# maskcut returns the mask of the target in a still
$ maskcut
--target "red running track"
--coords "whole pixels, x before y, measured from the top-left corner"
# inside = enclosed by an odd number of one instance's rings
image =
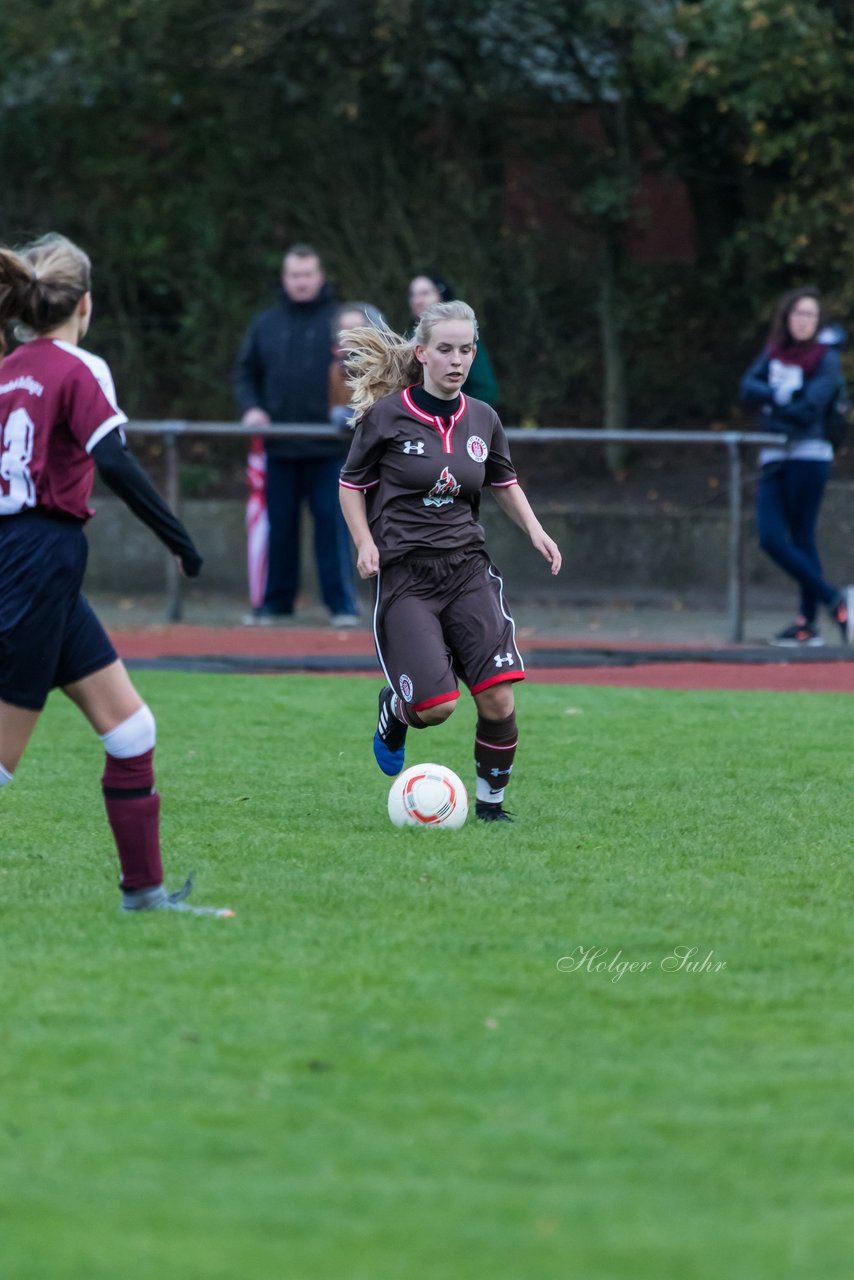
[[[523,652],[579,649],[589,656],[584,665],[572,666],[570,657],[559,666],[528,668],[530,682],[660,689],[854,693],[854,661],[798,661],[772,660],[759,662],[691,661],[692,646],[659,646],[679,655],[678,660],[626,665],[589,665],[590,641],[569,637],[528,638]],[[136,630],[110,630],[113,641],[121,658],[143,660],[221,656],[264,659],[333,657],[339,659],[374,656],[373,637],[367,630],[338,631],[327,628],[284,627],[278,628],[213,627],[176,625]],[[612,653],[650,652],[651,645],[617,640],[598,644]],[[739,652],[735,646],[720,651],[722,656]],[[381,673],[364,673],[375,679]]]
[[[532,682],[579,684],[639,688],[702,691],[707,690],[797,692],[854,693],[854,663],[737,664],[706,662],[679,662],[640,664],[630,667],[540,668],[527,674]]]

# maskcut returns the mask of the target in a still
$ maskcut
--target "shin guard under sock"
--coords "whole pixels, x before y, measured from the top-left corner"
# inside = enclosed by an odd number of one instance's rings
[[[489,720],[479,714],[476,727],[474,750],[477,780],[476,795],[478,800],[499,805],[502,801],[505,787],[510,778],[517,745],[517,728],[515,710],[502,720]]]

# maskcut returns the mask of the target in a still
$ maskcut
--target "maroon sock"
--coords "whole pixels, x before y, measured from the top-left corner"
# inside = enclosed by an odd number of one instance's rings
[[[476,727],[474,752],[477,777],[488,785],[491,791],[502,791],[509,781],[516,750],[518,737],[515,710],[502,720],[489,720],[479,714]]]
[[[163,878],[159,833],[160,797],[154,789],[153,749],[135,757],[122,759],[108,754],[102,781],[105,806],[122,870],[121,887],[127,891],[161,885]]]

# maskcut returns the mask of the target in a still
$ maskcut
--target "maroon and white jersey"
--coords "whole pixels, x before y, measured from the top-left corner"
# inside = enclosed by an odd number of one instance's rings
[[[419,409],[408,388],[379,399],[358,423],[339,481],[343,487],[365,492],[367,520],[384,566],[411,552],[452,550],[485,542],[484,530],[478,522],[480,494],[484,486],[503,487],[518,483],[504,430],[496,412],[484,402],[459,396],[459,406],[453,416],[444,419]]]
[[[127,422],[127,416],[118,408],[111,372],[103,359],[73,345],[43,337],[17,347],[0,365],[0,517],[34,507],[84,520],[95,513],[87,506],[95,470],[90,451],[111,431]]]

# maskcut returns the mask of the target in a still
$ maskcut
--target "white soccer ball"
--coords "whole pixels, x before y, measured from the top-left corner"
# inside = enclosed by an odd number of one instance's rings
[[[388,795],[388,811],[391,822],[397,827],[458,828],[464,824],[468,813],[468,798],[466,788],[457,774],[442,764],[423,763],[407,768],[395,780]]]

